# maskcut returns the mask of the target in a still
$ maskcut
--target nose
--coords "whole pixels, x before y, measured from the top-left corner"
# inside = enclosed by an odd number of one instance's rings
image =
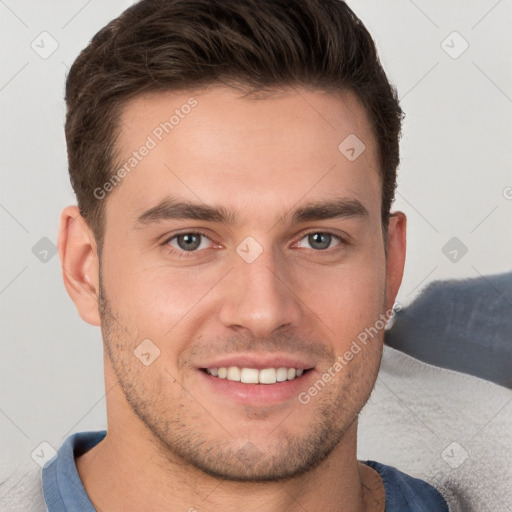
[[[234,267],[226,278],[219,317],[221,323],[226,327],[239,331],[247,330],[255,337],[264,338],[269,336],[278,329],[297,327],[303,314],[301,301],[296,292],[294,284],[288,277],[286,262],[281,260],[269,251],[263,251],[257,259],[250,263],[234,254]]]

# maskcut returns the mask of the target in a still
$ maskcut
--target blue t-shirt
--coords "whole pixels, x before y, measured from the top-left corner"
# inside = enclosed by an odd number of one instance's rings
[[[96,512],[81,482],[75,463],[75,458],[89,450],[101,441],[106,436],[106,430],[101,431],[81,432],[70,435],[58,450],[58,454],[51,461],[47,462],[42,472],[44,498],[49,512]],[[419,479],[409,476],[393,467],[371,461],[362,461],[380,474],[385,488],[386,503],[385,512],[448,512],[448,507],[442,496],[433,486]]]

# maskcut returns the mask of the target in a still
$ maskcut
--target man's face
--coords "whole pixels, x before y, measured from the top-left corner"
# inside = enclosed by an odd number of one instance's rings
[[[260,99],[240,98],[241,94],[225,87],[197,93],[164,93],[140,96],[125,106],[118,142],[121,166],[137,151],[137,162],[107,197],[105,236],[101,262],[102,328],[108,357],[106,370],[114,372],[124,393],[117,395],[116,411],[124,410],[123,425],[109,413],[109,431],[128,429],[141,420],[164,454],[171,459],[182,458],[208,473],[226,479],[262,481],[299,475],[329,455],[357,417],[373,387],[381,358],[382,330],[355,353],[353,342],[390,307],[395,295],[387,290],[386,265],[381,227],[381,182],[378,171],[376,142],[364,112],[353,95],[336,96],[298,89]],[[272,384],[250,384],[209,375],[206,368],[240,367],[243,379],[274,379],[284,371],[254,371],[282,367],[305,370],[301,377]],[[355,161],[350,148],[337,148],[351,133],[364,143],[365,149]],[[299,209],[326,202],[341,205],[334,212],[325,208],[294,216]],[[179,120],[168,134],[161,126],[178,108]],[[183,203],[220,210],[225,218],[193,208],[183,210]],[[333,372],[333,364],[350,349],[355,356]],[[331,369],[331,378],[311,394],[308,390]],[[228,377],[237,376],[237,370],[230,369]],[[126,424],[127,410],[133,425]]]

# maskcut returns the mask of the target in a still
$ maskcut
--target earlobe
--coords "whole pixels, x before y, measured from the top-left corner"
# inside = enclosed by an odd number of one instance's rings
[[[58,247],[64,284],[69,295],[75,304],[82,319],[88,323],[97,326],[101,326],[98,303],[99,285],[99,263],[94,235],[76,206],[68,206],[61,213],[59,230]]]
[[[407,220],[406,215],[402,212],[398,211],[393,213],[389,220],[387,249],[388,253],[386,265],[386,311],[392,308],[402,281],[405,263],[406,253],[406,230]]]

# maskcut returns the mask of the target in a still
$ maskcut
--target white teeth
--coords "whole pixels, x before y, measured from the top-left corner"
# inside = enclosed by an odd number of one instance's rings
[[[287,377],[288,369],[284,367],[280,367],[279,369],[278,367],[276,374],[276,378],[278,382],[282,382],[287,380]]]
[[[275,384],[276,382],[277,373],[276,369],[272,368],[270,368],[266,369],[260,370],[259,375],[259,383],[264,384]]]
[[[227,379],[229,380],[236,381],[240,381],[241,376],[241,372],[239,368],[237,367],[229,367],[227,370]]]
[[[242,368],[241,373],[241,382],[245,383],[249,383],[256,384],[259,382],[259,372],[257,369],[247,368]]]
[[[260,370],[252,368],[242,368],[233,366],[231,367],[208,368],[207,373],[213,376],[224,379],[250,384],[274,384],[277,382],[283,382],[287,380],[292,380],[302,375],[305,370],[299,369],[282,367],[276,368],[267,368]]]

